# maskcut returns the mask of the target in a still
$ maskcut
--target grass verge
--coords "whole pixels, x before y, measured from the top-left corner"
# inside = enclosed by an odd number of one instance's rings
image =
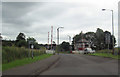
[[[4,71],[11,68],[24,65],[27,64],[28,64],[41,60],[49,57],[53,55],[51,54],[42,54],[44,55],[36,56],[35,55],[34,59],[30,58],[25,58],[20,60],[16,60],[9,63],[3,64],[2,65],[2,71]]]
[[[113,55],[110,53],[96,53],[92,54],[88,54],[91,55],[98,56],[107,57],[115,59],[120,59],[120,55]]]

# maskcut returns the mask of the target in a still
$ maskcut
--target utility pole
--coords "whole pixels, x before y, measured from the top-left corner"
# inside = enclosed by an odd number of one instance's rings
[[[51,51],[53,48],[52,44],[53,36],[53,26],[51,26]]]
[[[57,43],[59,46],[59,28],[57,28]]]
[[[49,31],[48,33],[48,51],[49,49]]]
[[[107,11],[105,10],[111,11],[112,15],[112,36],[113,34],[112,41],[113,45],[112,50],[113,48],[112,54],[114,54],[114,21],[113,17],[114,19],[113,14],[113,10],[107,9],[102,9],[102,11]]]
[[[112,36],[113,46],[113,53],[111,54],[114,54],[114,26],[113,15],[113,10],[111,10],[112,12],[112,30],[113,38]]]
[[[58,45],[56,46],[59,46],[59,29],[61,28],[65,28],[63,27],[58,27],[57,30],[57,43]],[[59,50],[58,53],[59,55]]]

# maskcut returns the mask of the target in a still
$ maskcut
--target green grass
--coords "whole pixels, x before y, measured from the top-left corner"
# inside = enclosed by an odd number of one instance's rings
[[[10,46],[12,47],[7,46],[3,46],[2,49],[2,63],[4,64],[5,63],[9,63],[16,60],[21,59],[27,58],[29,55],[28,54],[32,55],[30,54],[32,54],[30,49],[24,48],[25,47],[20,47]],[[42,49],[35,49],[33,50],[34,54],[34,56],[38,56],[44,54],[45,50],[45,48],[40,48]]]
[[[36,56],[35,55],[34,59],[30,58],[26,58],[18,60],[13,61],[9,63],[3,64],[2,65],[2,69],[3,71],[14,67],[21,66],[27,64],[28,64],[41,60],[49,57],[53,55],[49,54],[42,54],[44,55]]]
[[[90,54],[88,55],[100,56],[105,57],[109,57],[115,59],[120,59],[120,54],[119,56],[117,55],[113,55],[110,53],[93,53],[95,54]]]
[[[112,52],[112,50],[105,49],[103,50],[97,50],[96,53],[92,54],[88,54],[90,55],[99,56],[105,57],[109,57],[115,59],[120,59],[120,55],[117,54],[119,52],[120,48],[115,48],[114,51],[116,53],[116,55],[111,54]]]

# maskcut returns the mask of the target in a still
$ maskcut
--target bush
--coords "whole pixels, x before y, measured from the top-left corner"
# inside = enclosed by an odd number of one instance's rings
[[[28,57],[29,57],[29,53],[31,56],[31,50],[29,49],[27,49],[23,47],[19,48],[20,47],[11,46],[13,47],[6,46],[4,47],[3,45],[2,50],[2,62],[4,63],[8,63],[17,59],[22,59]],[[35,50],[34,48],[33,53],[34,51],[34,56],[38,56],[44,53],[46,51],[44,50],[46,49],[42,48],[39,50]]]

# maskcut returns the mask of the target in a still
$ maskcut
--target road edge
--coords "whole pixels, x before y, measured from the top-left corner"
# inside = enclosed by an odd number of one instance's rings
[[[38,69],[33,73],[31,74],[33,75],[39,75],[43,72],[49,69],[50,68],[60,60],[60,55],[56,55],[59,56],[53,61],[45,67],[41,68],[42,69]]]

